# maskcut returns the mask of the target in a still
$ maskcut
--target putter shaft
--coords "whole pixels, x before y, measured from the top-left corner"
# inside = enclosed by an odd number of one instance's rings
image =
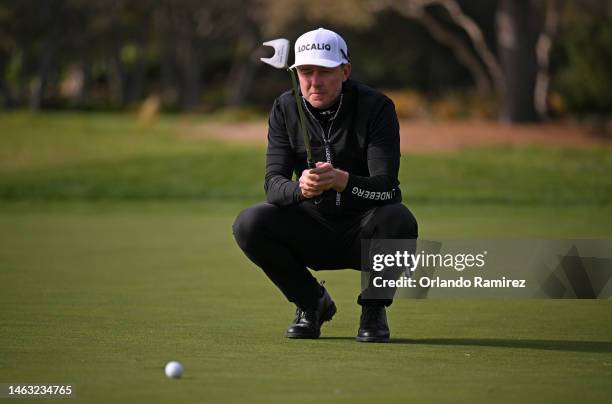
[[[293,91],[298,111],[303,138],[307,155],[307,162],[308,168],[315,168],[310,142],[310,137],[307,128],[305,124],[305,115],[303,109],[301,100],[298,94],[298,87],[296,78],[295,73],[292,69],[288,69],[292,80]]]

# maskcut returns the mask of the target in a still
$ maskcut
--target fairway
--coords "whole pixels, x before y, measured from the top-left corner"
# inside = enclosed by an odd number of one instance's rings
[[[347,402],[555,402],[609,402],[612,396],[612,302],[608,300],[397,300],[389,311],[392,344],[361,344],[354,341],[360,315],[355,301],[360,283],[356,271],[318,272],[338,305],[338,315],[323,327],[320,340],[290,340],[283,337],[295,310],[258,269],[245,258],[232,240],[231,225],[239,210],[262,198],[263,149],[255,146],[229,146],[208,141],[195,142],[176,136],[174,120],[163,120],[153,133],[143,134],[125,117],[51,117],[41,116],[26,127],[17,115],[2,121],[0,183],[0,383],[73,383],[78,401],[95,403],[122,402]],[[402,157],[402,178],[406,202],[418,219],[422,239],[612,238],[612,191],[609,175],[612,159],[608,150],[545,149],[527,146]],[[182,380],[167,380],[162,369],[167,361],[180,360],[186,367]],[[57,143],[45,138],[46,133],[57,133]],[[233,172],[227,161],[239,162]]]

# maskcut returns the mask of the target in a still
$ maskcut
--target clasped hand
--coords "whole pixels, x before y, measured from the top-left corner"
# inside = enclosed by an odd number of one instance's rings
[[[299,184],[302,195],[306,198],[312,198],[321,194],[325,191],[331,189],[341,192],[345,190],[348,180],[348,173],[342,170],[334,168],[330,163],[324,162],[317,162],[315,168],[304,170],[299,180]]]

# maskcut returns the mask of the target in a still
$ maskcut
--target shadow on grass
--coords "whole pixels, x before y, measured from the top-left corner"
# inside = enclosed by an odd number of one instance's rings
[[[581,341],[549,340],[519,339],[487,339],[465,338],[424,338],[420,339],[398,338],[391,338],[389,344],[426,345],[470,346],[481,347],[515,348],[560,351],[586,352],[597,353],[612,353],[612,342],[600,341]],[[346,340],[355,341],[354,337],[321,337],[322,340]]]

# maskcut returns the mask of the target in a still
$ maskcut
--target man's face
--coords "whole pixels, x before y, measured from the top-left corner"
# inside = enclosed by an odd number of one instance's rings
[[[351,64],[346,64],[333,68],[328,68],[311,65],[305,65],[297,67],[298,75],[302,94],[311,105],[316,108],[323,109],[331,106],[339,96],[341,92],[343,82],[347,80],[350,74],[351,68]]]

